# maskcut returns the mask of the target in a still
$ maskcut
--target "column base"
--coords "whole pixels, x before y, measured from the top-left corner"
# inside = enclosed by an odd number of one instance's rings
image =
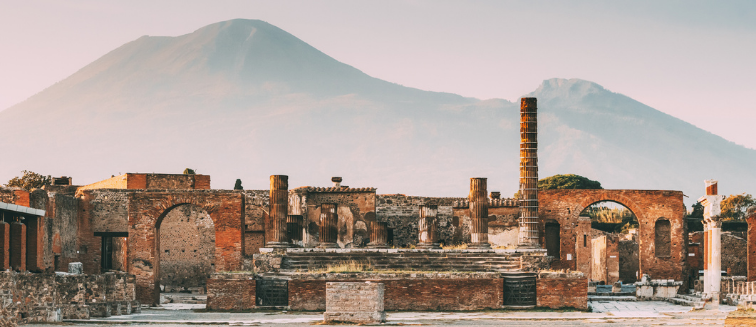
[[[491,245],[488,243],[468,243],[468,249],[491,249]]]
[[[418,249],[441,249],[440,243],[420,243],[415,247]]]
[[[287,242],[269,242],[264,246],[267,248],[286,248],[291,247],[291,244]]]
[[[340,248],[337,243],[333,242],[322,242],[318,244],[317,248]]]

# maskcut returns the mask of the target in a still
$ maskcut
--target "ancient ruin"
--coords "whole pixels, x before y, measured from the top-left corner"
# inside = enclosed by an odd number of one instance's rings
[[[637,297],[689,301],[677,297],[679,293],[702,293],[688,302],[706,302],[715,307],[720,300],[754,302],[756,273],[756,209],[750,210],[748,220],[746,268],[723,262],[722,240],[739,243],[743,238],[722,233],[716,181],[706,181],[704,232],[691,234],[681,191],[669,190],[586,190],[576,189],[538,190],[537,121],[536,98],[523,98],[521,106],[521,130],[519,198],[501,198],[499,191],[488,194],[487,177],[470,178],[468,198],[407,196],[400,194],[378,194],[376,188],[342,186],[342,177],[332,177],[332,187],[308,186],[289,188],[287,175],[271,175],[269,190],[219,190],[210,188],[210,176],[190,174],[156,174],[128,173],[85,186],[74,186],[70,177],[56,179],[54,184],[30,191],[11,188],[0,188],[0,268],[7,271],[0,278],[4,297],[27,298],[27,302],[46,301],[45,310],[5,305],[2,309],[30,322],[130,313],[143,305],[158,306],[173,292],[206,296],[208,310],[243,310],[284,307],[294,310],[331,310],[327,300],[336,289],[351,291],[364,288],[380,293],[383,300],[368,316],[379,321],[384,310],[474,310],[508,307],[570,307],[586,309],[589,296],[597,296],[599,289],[613,285],[611,293],[637,292]],[[582,214],[587,207],[607,200],[628,207],[637,220],[638,228],[625,236],[592,229],[591,219]],[[71,280],[86,280],[88,287],[112,290],[92,297],[37,299],[30,289],[15,289],[10,281],[29,279],[58,289],[70,287]],[[726,264],[744,277],[721,277]],[[67,274],[71,263],[81,263],[83,274]],[[335,301],[333,308],[349,305]],[[331,317],[340,317],[339,313],[328,311]]]

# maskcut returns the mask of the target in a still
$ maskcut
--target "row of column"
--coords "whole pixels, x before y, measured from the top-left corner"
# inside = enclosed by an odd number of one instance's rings
[[[266,247],[278,248],[287,247],[292,243],[302,239],[303,216],[299,215],[288,215],[288,175],[271,175],[270,180],[270,197],[269,208],[271,239],[266,243]],[[469,207],[472,224],[470,248],[490,248],[488,241],[488,211],[487,178],[471,178],[469,201]],[[419,240],[418,248],[433,249],[439,248],[437,223],[438,209],[437,205],[420,205],[420,217],[418,222]],[[322,203],[321,207],[319,236],[320,240],[318,247],[325,248],[337,248],[338,223],[337,203]],[[368,246],[378,248],[387,247],[387,234],[385,222],[371,222],[370,242]]]
[[[13,217],[11,224],[3,221],[7,219],[0,219],[0,272],[9,269],[17,271],[24,271],[28,270],[37,272],[42,271],[44,266],[42,254],[42,228],[44,224],[44,217],[25,217],[26,224],[22,223],[20,217]]]

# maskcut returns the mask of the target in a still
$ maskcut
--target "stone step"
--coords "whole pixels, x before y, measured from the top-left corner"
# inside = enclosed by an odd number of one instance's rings
[[[678,296],[673,298],[669,298],[668,301],[675,304],[689,306],[693,307],[696,309],[701,309],[704,307],[704,303],[705,302],[701,301],[692,300],[687,297],[684,298],[679,295]]]
[[[185,293],[160,293],[160,303],[163,304],[171,303],[178,304],[206,304],[207,300],[207,295],[200,295]]]
[[[622,296],[608,295],[589,295],[588,297],[588,301],[637,301],[637,300],[636,296],[630,296],[626,295]]]

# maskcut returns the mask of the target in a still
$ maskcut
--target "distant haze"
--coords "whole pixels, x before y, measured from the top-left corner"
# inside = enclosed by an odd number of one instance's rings
[[[531,91],[544,80],[556,77],[589,80],[742,145],[756,149],[756,139],[750,125],[756,120],[756,108],[752,99],[756,84],[756,65],[752,59],[756,46],[756,2],[749,0],[713,1],[706,0],[564,1],[472,1],[422,0],[405,1],[295,0],[226,0],[210,4],[205,1],[185,0],[105,2],[92,0],[60,1],[29,0],[0,3],[0,104],[1,111],[60,81],[111,50],[143,35],[182,35],[208,24],[235,18],[253,18],[267,21],[293,34],[336,59],[377,78],[424,90],[448,92],[481,99],[500,98],[515,102],[519,96]]]
[[[327,186],[331,176],[343,176],[345,186],[378,188],[378,192],[433,196],[466,196],[470,177],[489,177],[489,189],[510,197],[517,189],[519,128],[518,103],[500,99],[480,100],[449,93],[428,92],[377,79],[338,61],[283,30],[264,21],[239,19],[212,24],[178,37],[145,36],[126,43],[27,100],[0,113],[0,150],[5,158],[0,169],[0,180],[4,181],[26,169],[48,174],[73,176],[75,184],[86,184],[125,172],[181,173],[187,167],[212,176],[212,188],[230,189],[239,177],[247,189],[266,189],[269,174],[288,174],[291,186]],[[703,191],[703,179],[717,178],[723,194],[751,192],[756,184],[756,150],[747,149],[585,79],[547,79],[524,95],[538,97],[540,177],[573,172],[601,182],[605,188],[679,189],[695,200]]]

